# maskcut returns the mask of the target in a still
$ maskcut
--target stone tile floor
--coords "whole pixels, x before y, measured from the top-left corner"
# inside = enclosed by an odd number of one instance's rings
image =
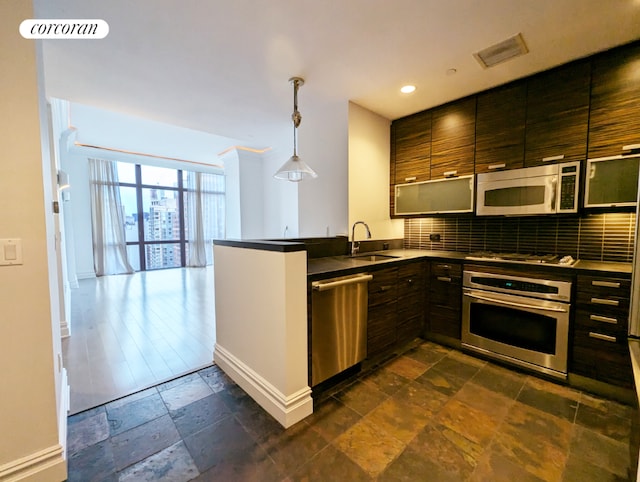
[[[215,366],[70,417],[68,421],[68,445],[69,481],[314,481],[543,481],[629,481],[631,420],[636,414],[636,409],[486,362],[429,342],[419,342],[405,352],[318,399],[312,416],[285,430]]]

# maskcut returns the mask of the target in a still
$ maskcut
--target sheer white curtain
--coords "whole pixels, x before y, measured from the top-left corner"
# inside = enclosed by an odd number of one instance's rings
[[[90,188],[92,215],[92,224],[94,263],[97,276],[126,273],[133,273],[134,270],[128,260],[125,235],[125,222],[118,181],[117,166],[115,162],[97,159],[89,159],[90,177]]]
[[[212,174],[197,172],[187,172],[187,179],[187,238],[189,242],[189,252],[187,266],[202,267],[212,263],[212,240],[224,238],[225,232],[225,180],[223,175]]]

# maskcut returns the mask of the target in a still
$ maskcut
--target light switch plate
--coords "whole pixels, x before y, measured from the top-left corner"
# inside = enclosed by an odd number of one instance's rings
[[[0,239],[0,266],[13,265],[23,265],[22,256],[22,250],[21,239]]]

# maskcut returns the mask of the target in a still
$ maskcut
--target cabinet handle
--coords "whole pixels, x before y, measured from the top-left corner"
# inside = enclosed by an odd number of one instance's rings
[[[564,154],[560,155],[544,157],[542,158],[542,162],[550,162],[564,159]]]
[[[457,176],[457,170],[453,170],[451,171],[447,171],[443,174],[445,178],[448,177],[453,177]]]
[[[488,168],[490,170],[494,170],[504,168],[506,167],[506,164],[504,163],[500,163],[502,164],[489,165]]]
[[[384,292],[389,290],[393,287],[391,286],[381,286],[379,291],[382,292]]]
[[[599,304],[613,306],[619,306],[619,302],[618,300],[614,300],[598,298],[591,298],[591,303],[595,304]]]
[[[449,282],[453,281],[452,280],[451,277],[447,277],[439,276],[437,278],[438,281]]]
[[[598,333],[590,332],[589,333],[589,337],[600,340],[614,343],[617,341],[615,337]]]
[[[594,314],[590,315],[590,319],[593,321],[604,322],[604,323],[617,324],[617,319],[603,316],[599,315],[592,315]]]
[[[633,150],[640,149],[640,144],[632,144],[630,145],[626,145],[622,147],[623,152],[624,151],[628,151]]]
[[[606,287],[615,288],[620,288],[621,284],[620,282],[615,282],[603,281],[593,280],[592,282],[592,286]]]
[[[407,282],[409,285],[412,285],[414,281],[413,279],[408,279]]]
[[[406,183],[407,182],[411,182],[416,180],[418,178],[415,176],[410,176],[412,177],[407,177],[404,179]]]

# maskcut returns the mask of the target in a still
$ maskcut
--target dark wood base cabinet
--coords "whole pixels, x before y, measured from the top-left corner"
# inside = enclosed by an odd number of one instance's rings
[[[428,265],[422,261],[407,264],[394,268],[388,268],[370,272],[374,278],[369,282],[368,289],[367,358],[371,358],[389,352],[395,348],[421,335],[423,328],[425,289],[425,270]]]
[[[461,283],[462,267],[461,263],[439,262],[431,262],[429,278],[429,297],[426,327],[427,334],[430,333],[460,340],[461,336]]]
[[[576,310],[570,371],[574,373],[600,381],[627,388],[633,387],[633,377],[627,340],[630,293],[630,281],[624,279],[584,276],[578,276]]]

